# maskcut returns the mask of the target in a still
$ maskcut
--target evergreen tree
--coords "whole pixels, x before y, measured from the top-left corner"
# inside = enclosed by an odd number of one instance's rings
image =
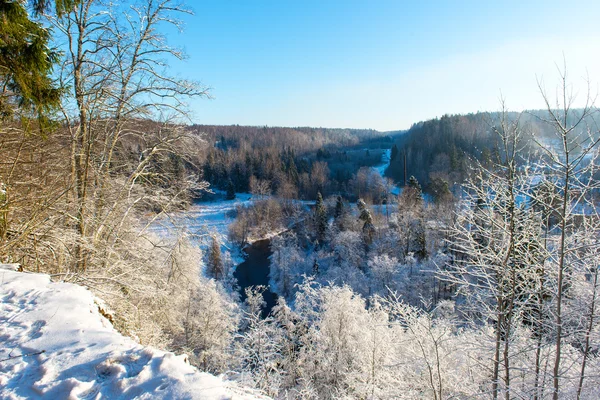
[[[81,0],[54,0],[54,10],[56,14],[60,16],[66,13],[72,8],[77,5],[81,3]],[[38,15],[50,10],[52,1],[50,0],[32,0],[32,5],[35,13]]]
[[[334,219],[337,220],[341,217],[343,216],[345,210],[344,209],[344,205],[342,197],[338,195],[336,199],[336,203],[334,213]]]
[[[390,161],[394,161],[396,158],[398,154],[398,148],[396,144],[394,144],[391,150]]]
[[[290,161],[288,171],[288,176],[292,183],[296,184],[297,185],[299,180],[299,176],[298,172],[293,156],[290,159]]]
[[[230,179],[229,178],[227,185],[226,200],[233,200],[236,198],[235,187],[235,186],[232,180]]]
[[[48,47],[50,36],[50,32],[39,24],[31,20],[22,1],[0,0],[0,78],[2,90],[0,94],[0,118],[10,118],[18,112],[22,112],[27,116],[36,116],[41,123],[47,122],[46,114],[57,107],[60,99],[60,90],[54,85],[50,76],[53,66],[58,60],[58,53]]]
[[[447,181],[441,178],[436,177],[431,179],[429,186],[429,190],[432,195],[435,202],[437,203],[441,203],[452,198],[452,194],[450,191],[449,186]]]
[[[359,220],[363,222],[363,226],[362,230],[364,239],[367,246],[371,244],[375,233],[375,229],[370,211],[368,209],[365,202],[361,198],[357,202],[357,207],[359,211]]]
[[[420,259],[424,259],[428,256],[427,247],[426,236],[424,222],[422,218],[418,218],[415,222],[414,235],[413,248],[415,256]]]
[[[211,244],[208,252],[208,256],[207,265],[209,274],[213,277],[218,280],[223,278],[224,272],[224,265],[221,252],[221,247],[220,242],[216,236],[212,236]]]
[[[317,258],[315,258],[314,261],[313,265],[312,270],[313,275],[318,275],[319,273],[319,263]]]
[[[327,216],[327,212],[322,196],[320,192],[318,192],[316,201],[314,218],[315,222],[316,232],[318,242],[322,244],[326,240],[327,230],[327,224],[328,220]]]
[[[422,194],[422,190],[421,186],[417,180],[414,176],[411,176],[409,179],[408,183],[408,187],[413,189],[417,191],[420,196]]]

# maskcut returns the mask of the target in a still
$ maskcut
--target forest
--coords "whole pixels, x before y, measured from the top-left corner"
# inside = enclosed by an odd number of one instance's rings
[[[166,30],[180,28],[180,17],[191,12],[177,0],[105,3],[97,0],[0,1],[0,119],[0,264],[19,264],[23,273],[48,275],[53,281],[77,284],[91,291],[97,300],[94,306],[111,326],[140,345],[175,352],[200,371],[214,374],[268,397],[280,399],[361,399],[418,398],[600,399],[600,374],[598,164],[600,134],[593,92],[582,90],[588,101],[580,108],[564,66],[550,91],[540,85],[540,110],[514,113],[501,101],[498,112],[446,116],[413,124],[409,131],[193,124],[187,111],[188,101],[212,97],[209,86],[171,72],[169,62],[184,59],[182,50],[168,45]],[[255,243],[268,240],[268,283],[242,288],[235,271]],[[226,209],[215,224],[221,231],[192,227],[184,217],[209,206]],[[20,374],[8,349],[0,361],[1,374]],[[277,302],[267,308],[264,295],[269,290]],[[61,355],[38,353],[40,362]],[[11,340],[9,331],[0,331],[0,340]],[[3,292],[3,302],[13,295]]]
[[[469,170],[474,160],[487,165],[499,159],[501,144],[494,132],[498,120],[503,117],[499,112],[459,115],[445,115],[440,118],[415,123],[405,134],[396,136],[392,154],[392,162],[386,175],[398,182],[405,184],[408,177],[415,176],[424,186],[427,193],[435,196],[442,186],[447,184],[455,194],[469,174]],[[514,120],[518,120],[522,136],[523,148],[517,159],[521,166],[530,162],[527,158],[529,154],[541,151],[542,147],[557,144],[552,129],[545,122],[547,110],[530,110],[519,113],[506,111],[506,116]],[[569,117],[569,123],[574,124],[576,119],[581,115],[582,110],[576,108]],[[595,126],[594,116],[587,116],[585,123],[589,126]]]
[[[302,128],[255,127],[241,126],[192,126],[193,132],[202,132],[205,138],[211,145],[207,151],[203,169],[203,178],[213,186],[225,191],[236,192],[252,192],[260,195],[275,194],[286,198],[315,199],[318,191],[325,195],[340,194],[346,197],[356,197],[364,184],[364,175],[370,171],[370,167],[381,163],[382,153],[385,149],[389,149],[393,138],[387,133],[370,130]],[[357,171],[366,166],[362,173],[363,177],[357,177]],[[381,196],[374,193],[371,197]]]

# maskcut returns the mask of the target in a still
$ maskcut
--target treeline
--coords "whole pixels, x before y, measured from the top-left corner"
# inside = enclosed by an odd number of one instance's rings
[[[263,195],[268,194],[275,194],[285,198],[296,198],[315,199],[317,191],[326,194],[340,193],[346,196],[352,196],[354,192],[352,181],[360,167],[376,165],[381,162],[382,150],[391,147],[392,138],[382,133],[372,130],[309,128],[285,128],[234,126],[193,126],[193,131],[203,133],[210,144],[203,167],[204,179],[216,187],[226,191],[239,192],[250,192]]]

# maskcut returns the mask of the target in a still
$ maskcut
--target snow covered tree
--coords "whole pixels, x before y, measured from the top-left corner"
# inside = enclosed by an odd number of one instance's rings
[[[476,308],[470,311],[481,314],[489,321],[494,321],[495,347],[492,365],[491,388],[493,399],[502,394],[508,396],[511,392],[511,350],[512,338],[520,308],[530,301],[529,295],[522,296],[521,286],[535,278],[535,269],[529,263],[537,257],[531,253],[539,248],[533,244],[537,237],[535,220],[524,218],[526,211],[517,202],[517,195],[529,192],[529,179],[519,174],[516,158],[523,146],[520,122],[518,118],[511,120],[504,111],[499,122],[493,129],[502,145],[503,158],[489,170],[480,164],[471,181],[466,184],[468,207],[460,214],[451,240],[455,249],[465,257],[443,273],[453,282],[461,286],[468,303]]]
[[[311,265],[309,260],[304,257],[298,245],[297,239],[295,235],[290,233],[286,233],[273,238],[271,242],[271,251],[273,252],[270,258],[270,279],[271,285],[274,291],[284,298],[289,297],[292,293],[296,284],[300,282],[303,274],[309,274]]]
[[[191,362],[203,370],[215,373],[223,372],[231,362],[231,355],[230,350],[239,321],[239,311],[234,303],[224,291],[221,285],[214,280],[202,280],[198,288],[191,293],[184,317],[185,348],[191,350]]]
[[[358,199],[357,203],[357,207],[359,212],[359,219],[363,224],[362,230],[365,243],[368,247],[372,243],[375,233],[375,227],[373,223],[373,219],[371,213],[366,204],[362,199]]]
[[[393,282],[399,266],[398,260],[394,257],[390,257],[386,254],[382,255],[377,255],[368,261],[369,271],[372,280],[373,290],[372,289],[373,294],[379,293],[382,294],[387,294],[388,290],[392,287]]]
[[[412,226],[411,231],[413,235],[413,240],[409,248],[409,251],[413,252],[415,256],[422,260],[428,256],[427,248],[427,244],[425,223],[423,218],[417,218],[412,221]]]
[[[561,397],[561,379],[565,378],[564,364],[561,365],[563,348],[570,338],[565,329],[566,316],[564,310],[570,297],[568,292],[572,286],[572,281],[577,278],[575,266],[584,263],[577,233],[581,227],[581,219],[597,219],[597,206],[592,199],[592,194],[598,186],[595,180],[598,170],[598,156],[599,130],[593,116],[597,111],[593,102],[596,96],[591,93],[589,81],[583,107],[577,110],[573,108],[575,97],[572,86],[567,79],[567,70],[565,65],[560,72],[560,82],[557,88],[556,100],[550,98],[539,81],[538,85],[546,106],[546,116],[540,119],[552,129],[557,146],[548,147],[538,142],[540,149],[544,152],[546,172],[552,183],[558,187],[558,196],[536,197],[535,202],[548,210],[557,221],[557,234],[550,248],[551,253],[550,264],[556,278],[554,298],[555,307],[554,311],[555,325],[554,339],[555,343],[553,369],[553,400]]]
[[[249,386],[257,388],[271,396],[276,396],[281,388],[284,373],[281,369],[283,362],[283,330],[270,315],[263,319],[261,315],[264,304],[262,293],[265,288],[246,288],[246,309],[244,317],[244,329],[237,344],[237,354],[241,376],[241,382]]]
[[[351,268],[349,269],[361,268],[365,255],[362,234],[352,231],[344,231],[336,235],[332,241],[331,245],[334,255],[334,260],[337,265],[343,268]]]
[[[54,11],[46,9],[43,15],[52,26],[58,43],[66,43],[57,77],[64,86],[61,110],[70,147],[69,193],[73,209],[68,212],[77,222],[75,226],[79,237],[73,248],[77,272],[82,274],[101,266],[106,254],[116,254],[111,247],[123,226],[120,222],[141,203],[152,203],[160,211],[179,201],[192,189],[201,190],[207,186],[190,176],[176,181],[167,182],[170,176],[156,165],[165,165],[172,155],[177,155],[171,160],[194,160],[193,150],[200,139],[186,131],[174,120],[185,115],[184,98],[208,96],[208,89],[197,83],[168,74],[168,60],[183,58],[181,51],[169,46],[161,27],[180,28],[179,16],[190,12],[177,1],[143,2],[129,6],[92,0],[58,1],[61,6]],[[154,196],[144,196],[140,199],[135,188],[141,181],[153,188]],[[150,116],[162,120],[153,125],[141,121]],[[131,152],[137,155],[126,161],[118,158]],[[124,143],[130,141],[137,144],[131,148]]]
[[[407,185],[404,187],[402,192],[399,196],[399,203],[404,211],[421,211],[423,203],[422,191],[421,187],[419,183],[414,176],[411,176]]]
[[[318,398],[330,399],[347,396],[356,397],[365,397],[368,392],[368,379],[373,375],[369,374],[372,357],[371,349],[373,340],[370,329],[364,327],[375,327],[385,322],[385,315],[372,316],[366,309],[364,299],[354,294],[349,287],[324,287],[304,285],[296,300],[296,308],[301,316],[310,322],[307,335],[303,337],[303,344],[300,355],[302,384],[315,391]],[[376,367],[373,372],[377,371],[381,353],[375,352]]]

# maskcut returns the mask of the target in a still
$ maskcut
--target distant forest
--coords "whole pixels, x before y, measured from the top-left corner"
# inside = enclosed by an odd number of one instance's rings
[[[405,180],[413,176],[423,185],[425,191],[433,194],[446,184],[451,188],[457,188],[465,179],[472,161],[477,160],[485,164],[489,164],[502,155],[499,149],[498,137],[492,130],[498,124],[501,117],[501,113],[475,113],[464,115],[445,115],[441,117],[416,123],[403,135],[397,135],[392,150],[390,167],[385,174],[401,185],[406,184]],[[525,157],[533,147],[533,138],[549,146],[557,145],[553,142],[552,126],[545,121],[547,111],[530,111],[522,113],[510,112],[506,114],[507,119],[512,120],[519,119],[519,123],[525,135],[525,143],[520,156]],[[576,120],[578,112],[574,109],[571,120]],[[590,126],[596,122],[589,119],[584,122]]]
[[[368,129],[339,129],[300,127],[294,128],[278,127],[194,125],[188,128],[193,133],[202,135],[209,145],[203,150],[202,177],[214,187],[229,192],[249,192],[261,195],[277,195],[284,198],[315,199],[318,191],[325,195],[341,195],[350,200],[356,200],[359,196],[372,203],[384,203],[386,190],[381,187],[389,184],[372,175],[371,167],[381,163],[383,152],[391,147],[391,163],[385,175],[402,187],[413,175],[426,192],[437,198],[449,190],[456,192],[464,181],[474,161],[489,165],[503,157],[494,128],[498,125],[502,115],[497,112],[460,115],[449,115],[413,124],[408,131],[381,132]],[[517,120],[525,136],[520,161],[522,163],[533,148],[533,137],[548,146],[556,146],[552,134],[552,128],[544,118],[544,111],[530,111],[522,113],[509,112],[504,115],[509,120]],[[585,123],[591,126],[596,122],[588,118]],[[577,118],[577,110],[573,110],[572,119]]]
[[[350,129],[259,127],[233,125],[229,126],[217,126],[195,125],[191,128],[195,133],[202,134],[209,144],[203,169],[204,178],[214,187],[231,192],[250,192],[261,195],[275,194],[284,198],[315,199],[318,191],[324,195],[333,194],[340,194],[348,198],[356,197],[358,191],[356,179],[358,171],[362,168],[380,164],[384,150],[391,148],[393,140],[390,134],[371,130]]]

